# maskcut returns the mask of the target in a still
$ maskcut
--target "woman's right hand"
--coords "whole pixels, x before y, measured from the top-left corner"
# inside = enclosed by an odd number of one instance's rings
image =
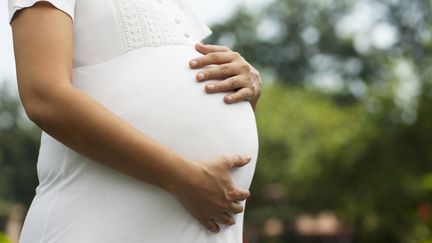
[[[236,167],[241,167],[247,164],[252,159],[248,156],[235,155],[237,156],[223,156],[208,160],[191,163],[192,167],[192,172],[185,181],[187,183],[182,183],[175,188],[174,193],[187,210],[204,226],[211,231],[215,233],[219,231],[219,227],[217,223],[229,225],[235,224],[235,219],[230,215],[241,213],[244,209],[238,202],[247,199],[250,195],[249,191],[241,188],[235,187],[229,171]]]

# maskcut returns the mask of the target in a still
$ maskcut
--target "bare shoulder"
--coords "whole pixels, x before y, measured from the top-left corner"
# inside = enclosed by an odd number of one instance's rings
[[[13,37],[13,41],[18,84],[20,95],[24,105],[35,102],[34,98],[43,96],[48,92],[52,92],[54,86],[71,82],[72,62],[73,36],[73,26],[72,19],[65,13],[55,8],[48,2],[44,1],[40,1],[31,7],[25,8],[16,12],[11,22]]]

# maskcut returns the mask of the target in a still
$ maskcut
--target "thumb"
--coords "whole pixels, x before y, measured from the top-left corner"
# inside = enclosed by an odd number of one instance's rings
[[[251,161],[251,157],[248,155],[239,155],[235,156],[232,156],[229,160],[229,169],[237,167],[242,167],[247,164]]]

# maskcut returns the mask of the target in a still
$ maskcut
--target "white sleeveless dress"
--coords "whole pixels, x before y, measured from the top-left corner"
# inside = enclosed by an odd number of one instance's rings
[[[196,70],[191,70],[188,65],[190,60],[201,55],[192,46],[211,33],[210,29],[196,18],[183,0],[48,0],[56,7],[72,17],[74,28],[73,84],[133,126],[174,150],[187,159],[202,160],[229,154],[250,154],[253,160],[245,167],[233,170],[231,174],[236,185],[243,188],[249,188],[253,176],[258,153],[258,139],[254,114],[250,104],[246,101],[230,105],[223,103],[223,93],[211,94],[204,93],[204,84],[195,81]],[[199,224],[182,206],[174,196],[160,189],[129,177],[89,159],[65,146],[43,132],[37,169],[40,183],[26,218],[20,243],[202,243],[242,243],[243,214],[235,215],[237,223],[233,226],[222,226],[219,233],[211,233]],[[39,0],[9,0],[10,20],[17,10],[33,6]]]

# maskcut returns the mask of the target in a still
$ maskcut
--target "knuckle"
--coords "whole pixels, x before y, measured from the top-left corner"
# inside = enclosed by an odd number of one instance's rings
[[[254,96],[254,91],[251,89],[247,89],[245,96],[251,98]]]
[[[252,84],[251,86],[250,84],[250,90],[253,92],[251,93],[255,93],[254,94],[259,92],[259,89],[256,84]]]
[[[238,193],[234,190],[232,189],[228,191],[226,195],[226,199],[231,201],[231,200],[235,199],[238,195]]]
[[[213,62],[218,62],[220,59],[219,55],[216,53],[212,53],[208,54],[209,59]]]
[[[228,192],[224,194],[224,198],[227,202],[228,201],[232,200],[232,198],[229,192]]]
[[[221,49],[223,51],[231,51],[229,50],[231,49],[226,46],[222,46]]]
[[[231,67],[227,65],[222,65],[220,68],[220,70],[221,74],[226,76],[230,74],[231,72]]]
[[[253,82],[255,80],[255,76],[253,72],[249,72],[248,71],[247,76],[249,80],[249,81]]]
[[[249,97],[249,90],[247,89],[243,89],[241,92],[240,97],[239,99],[243,100],[247,100]]]
[[[252,75],[252,70],[250,65],[246,62],[242,62],[242,65],[241,63],[240,68],[246,72],[250,75]]]
[[[229,185],[230,183],[230,179],[229,181],[228,177],[224,177],[223,176],[222,181],[225,185]]]
[[[230,77],[230,84],[232,88],[240,87],[239,86],[240,82],[236,77],[232,77],[231,79]]]
[[[233,58],[237,59],[241,57],[240,53],[235,51],[233,51],[232,54]]]

